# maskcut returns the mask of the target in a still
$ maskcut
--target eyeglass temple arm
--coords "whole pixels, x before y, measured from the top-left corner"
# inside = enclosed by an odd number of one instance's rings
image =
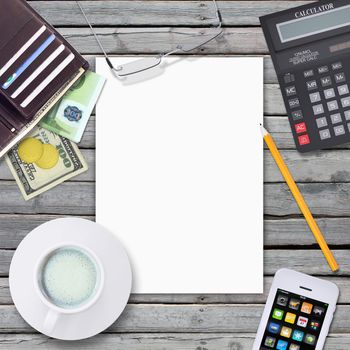
[[[217,18],[219,22],[219,27],[223,26],[222,25],[222,20],[223,22],[222,16],[217,4],[216,0],[213,0],[214,5],[216,13]]]
[[[85,20],[94,36],[99,46],[105,57],[107,63],[110,68],[114,70],[117,70],[113,65],[108,56],[99,39],[90,22],[87,17],[85,12],[78,0],[75,1],[84,17]]]

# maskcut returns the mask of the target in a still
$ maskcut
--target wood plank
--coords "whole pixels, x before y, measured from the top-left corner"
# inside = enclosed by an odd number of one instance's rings
[[[216,23],[215,13],[213,9],[212,1],[152,1],[152,7],[149,0],[141,1],[82,1],[82,5],[93,25],[98,26],[206,26]],[[304,4],[311,1],[295,1],[291,2],[283,1],[219,1],[218,5],[222,13],[224,26],[235,26],[242,25],[246,26],[259,25],[258,17],[264,15]],[[86,26],[86,23],[74,1],[31,1],[30,4],[45,18],[51,23],[56,26]]]
[[[313,152],[309,154],[302,154],[294,150],[283,150],[281,153],[289,167],[294,177],[295,181],[300,182],[350,182],[350,152],[347,150],[337,150]],[[264,178],[266,183],[277,182],[284,182],[283,178],[274,161],[269,151],[265,149],[264,156],[264,166],[265,176]],[[88,171],[70,180],[74,182],[81,181],[87,181],[91,182],[95,181],[95,151],[89,149],[81,151],[89,166]],[[0,180],[14,180],[7,165],[4,161],[0,161]]]
[[[281,268],[291,268],[308,274],[319,275],[333,275],[326,262],[323,255],[319,249],[313,250],[302,250],[292,249],[290,250],[265,250],[264,255],[264,273],[269,276],[274,275],[277,270]],[[339,276],[350,276],[350,250],[343,250],[334,250],[334,254],[341,268],[336,275]],[[8,277],[10,263],[14,252],[13,250],[6,250],[0,249],[0,277]]]
[[[304,219],[302,218],[294,218],[290,219],[264,219],[264,241],[265,247],[302,246],[308,246],[315,245],[315,241]],[[6,214],[0,216],[0,248],[5,249],[16,249],[21,240],[33,229],[41,224],[54,219],[63,217],[59,215],[10,215]],[[350,218],[319,218],[317,221],[320,228],[324,234],[328,243],[335,247],[340,247],[350,245],[349,226],[350,228]],[[94,216],[85,216],[81,218],[94,220]]]
[[[14,181],[0,181],[0,214],[51,214],[74,215],[95,215],[95,184],[90,182],[66,182],[35,198],[29,201],[24,201]],[[313,214],[317,216],[349,216],[350,208],[350,183],[300,183],[299,187],[305,198]],[[274,216],[300,215],[300,212],[286,184],[282,183],[269,183],[264,185],[265,199],[265,203],[264,214]]]
[[[264,294],[132,294],[128,303],[135,304],[149,304],[153,303],[160,304],[248,304],[265,304],[272,282],[272,277],[264,277]],[[350,279],[346,277],[327,277],[327,280],[337,284],[340,290],[340,296],[337,304],[350,304]],[[13,304],[10,294],[8,280],[8,278],[0,278],[0,305],[9,305]]]
[[[103,334],[85,340],[66,343],[37,334],[0,334],[0,350],[24,350],[36,348],[37,349],[54,350],[61,349],[84,350],[91,350],[95,349],[102,350],[173,350],[216,350],[220,349],[239,350],[251,350],[255,337],[254,333],[231,334],[219,333],[206,334],[186,333],[181,334],[173,333],[152,334],[142,333],[136,334]],[[325,345],[325,349],[330,350],[349,350],[350,334],[336,334],[332,333],[328,337]]]
[[[106,52],[110,54],[136,54],[140,53],[147,54],[157,54],[161,52],[169,52],[177,46],[182,41],[195,37],[197,38],[203,32],[203,28],[189,28],[185,27],[173,28],[169,27],[153,28],[144,28],[95,28],[96,33],[100,39]],[[255,27],[238,27],[236,28],[224,28],[222,35],[199,49],[193,51],[193,54],[224,54],[228,55],[237,54],[255,54],[264,55],[268,54],[267,46],[261,28]],[[89,28],[65,28],[59,27],[58,30],[80,53],[86,54],[102,55],[101,50],[97,43]]]
[[[209,304],[205,305],[175,305],[153,304],[129,304],[117,322],[112,325],[106,332],[112,333],[137,333],[141,332],[154,333],[165,333],[169,332],[178,333],[215,333],[219,332],[230,333],[255,333],[257,329],[263,310],[263,305],[213,305]],[[32,333],[34,331],[20,316],[14,306],[0,306],[0,333],[11,333],[15,332]],[[350,305],[340,305],[337,308],[331,328],[331,332],[338,333],[350,333],[350,326],[348,319],[350,309]]]

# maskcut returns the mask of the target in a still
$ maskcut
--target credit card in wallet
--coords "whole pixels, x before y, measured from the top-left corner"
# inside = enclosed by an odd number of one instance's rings
[[[75,56],[72,52],[48,75],[30,94],[20,105],[22,108],[26,108],[56,77],[74,60]]]
[[[18,68],[16,72],[12,74],[2,86],[2,88],[6,90],[7,88],[11,86],[24,71],[39,57],[54,40],[56,35],[52,34],[47,38],[31,56],[26,59],[22,65]]]
[[[65,47],[63,44],[62,44],[31,74],[15,91],[11,96],[13,99],[17,97],[31,84],[35,79],[37,77],[64,51]]]
[[[44,33],[47,28],[45,25],[44,25],[21,47],[18,51],[0,70],[0,77],[18,60],[33,43]]]

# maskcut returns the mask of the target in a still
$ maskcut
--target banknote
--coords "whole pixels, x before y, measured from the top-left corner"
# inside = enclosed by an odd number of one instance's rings
[[[42,120],[40,124],[42,127],[77,143],[80,142],[91,114],[105,83],[105,78],[91,71],[87,71],[67,92],[63,97]]]
[[[59,157],[55,166],[49,169],[40,168],[36,163],[26,163],[21,160],[18,153],[18,144],[6,154],[6,161],[16,181],[25,200],[31,199],[44,192],[45,192],[63,182],[88,170],[88,166],[76,144],[65,138],[43,128],[36,126],[31,133],[27,135],[27,138],[33,138],[39,140],[43,144],[50,144],[55,147],[58,152]]]

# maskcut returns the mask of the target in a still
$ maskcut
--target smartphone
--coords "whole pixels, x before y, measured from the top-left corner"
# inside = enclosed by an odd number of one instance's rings
[[[333,318],[339,294],[339,288],[333,283],[298,272],[287,269],[281,269],[275,275],[254,343],[253,350],[322,350]]]

